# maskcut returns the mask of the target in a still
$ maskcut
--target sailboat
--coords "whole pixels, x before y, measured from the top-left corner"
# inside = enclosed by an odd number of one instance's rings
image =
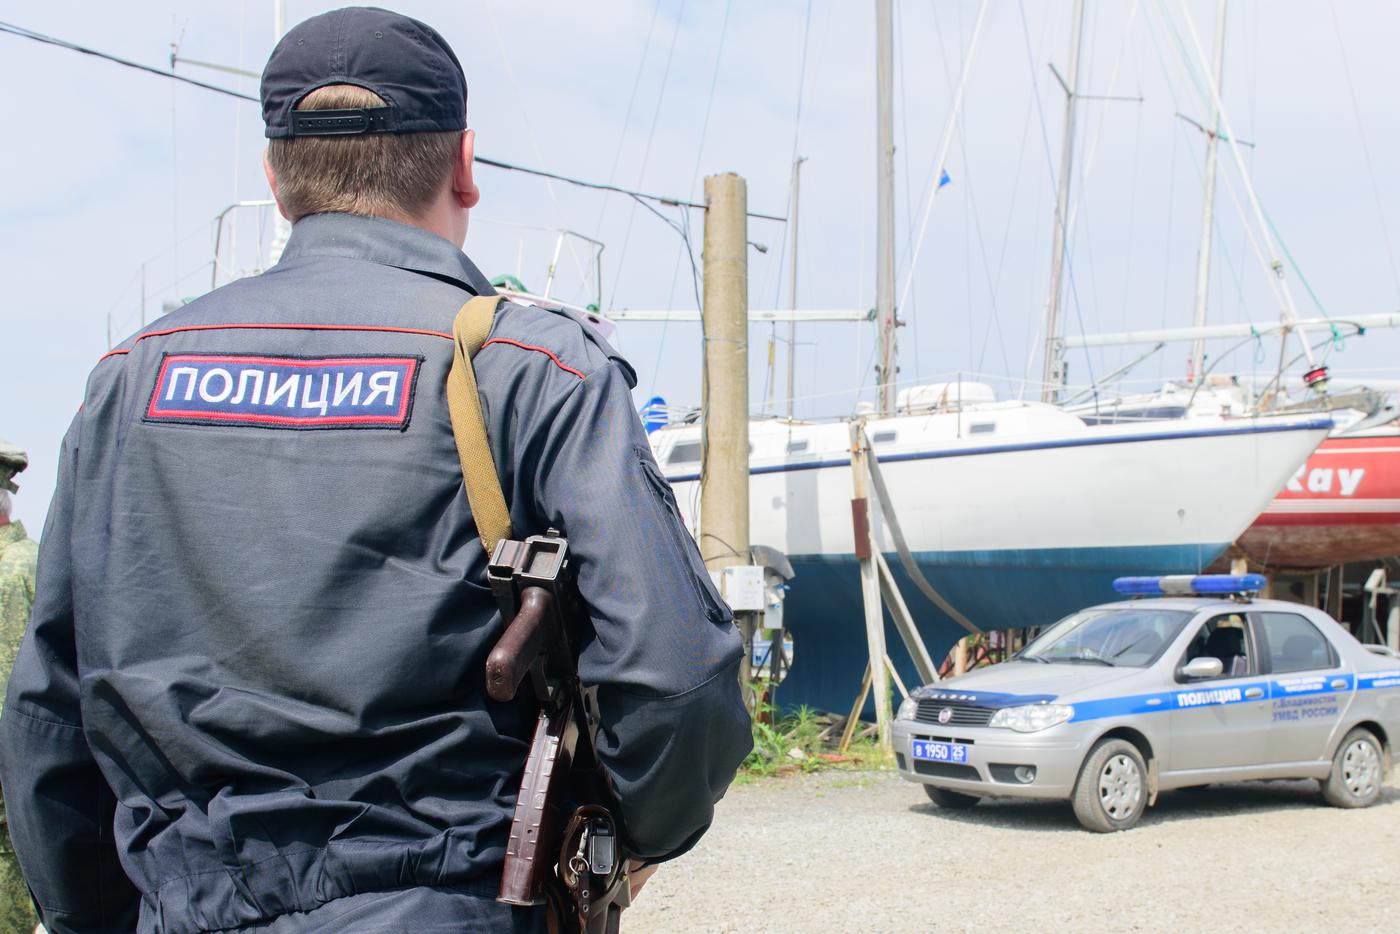
[[[964,382],[913,387],[895,393],[894,368],[892,124],[883,40],[881,50],[877,316],[881,330],[880,411],[862,417],[913,559],[949,609],[939,607],[912,586],[894,554],[895,544],[877,509],[871,519],[875,545],[886,553],[928,650],[937,658],[966,632],[963,621],[984,630],[1042,625],[1083,606],[1113,598],[1111,582],[1117,575],[1199,573],[1227,548],[1292,477],[1333,426],[1325,415],[1199,417],[1171,424],[1092,425],[1049,401],[998,401],[989,385]],[[868,656],[850,505],[852,481],[849,422],[767,418],[750,421],[750,541],[785,552],[795,572],[783,614],[795,643],[793,665],[781,689],[782,704],[845,711],[856,692]],[[692,420],[652,433],[651,443],[692,532],[699,517],[702,426]],[[889,654],[906,683],[917,677],[900,639],[887,619]],[[1057,226],[1067,203],[1062,180]],[[1082,0],[1076,8],[1076,47],[1082,18]]]
[[[1284,486],[1332,426],[1326,417],[1213,418],[1180,423],[1094,426],[1049,404],[1034,402],[956,403],[869,419],[866,428],[914,559],[924,575],[956,611],[982,630],[1044,625],[1078,608],[1112,598],[1111,581],[1119,575],[1197,573],[1215,561]],[[794,665],[781,690],[784,702],[834,710],[848,708],[866,662],[866,646],[849,502],[852,490],[848,424],[770,419],[750,423],[750,541],[784,551],[796,572],[783,612],[796,643]],[[700,428],[685,424],[655,431],[652,443],[691,530],[699,515]],[[876,542],[889,560],[929,650],[939,658],[966,630],[916,590],[898,565],[887,527],[877,511],[871,522]],[[893,628],[886,643],[906,682],[916,675]],[[964,386],[970,397],[989,388]]]
[[[1311,569],[1400,555],[1400,427],[1395,421],[1400,411],[1373,383],[1333,379],[1324,366],[1316,365],[1304,338],[1308,372],[1296,388],[1278,376],[1264,381],[1264,396],[1287,403],[1287,389],[1319,390],[1308,399],[1286,406],[1292,410],[1308,407],[1331,414],[1336,428],[1236,542],[1235,552],[1261,568]],[[1204,199],[1197,267],[1194,324],[1192,329],[1097,336],[1096,344],[1158,343],[1188,339],[1192,341],[1190,377],[1185,383],[1168,382],[1155,392],[1128,394],[1096,393],[1094,399],[1065,406],[1067,410],[1093,423],[1147,422],[1248,411],[1260,405],[1252,380],[1208,373],[1204,348],[1206,337],[1239,338],[1279,329],[1283,335],[1306,326],[1363,331],[1400,326],[1400,315],[1362,315],[1348,320],[1297,322],[1288,294],[1284,293],[1284,325],[1207,326],[1206,310],[1219,142],[1223,135],[1220,90],[1223,67],[1226,0],[1218,0],[1211,95],[1213,112],[1210,127],[1198,127],[1207,135]],[[1261,223],[1262,239],[1269,241],[1269,230]]]

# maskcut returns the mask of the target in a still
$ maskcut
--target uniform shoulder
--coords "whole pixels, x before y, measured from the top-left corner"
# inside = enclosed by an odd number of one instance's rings
[[[550,357],[557,368],[580,379],[586,379],[610,363],[616,364],[633,387],[636,381],[635,372],[626,360],[595,327],[568,310],[506,301],[499,306],[486,346],[500,344]]]

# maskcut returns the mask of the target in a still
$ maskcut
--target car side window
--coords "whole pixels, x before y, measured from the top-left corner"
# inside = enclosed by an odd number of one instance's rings
[[[1239,677],[1252,674],[1257,670],[1245,618],[1242,614],[1233,613],[1215,617],[1204,623],[1193,637],[1181,662],[1182,666],[1197,658],[1210,657],[1219,659],[1222,664],[1222,678]]]
[[[1259,613],[1272,673],[1284,673],[1337,667],[1337,657],[1329,642],[1309,620],[1296,613]]]

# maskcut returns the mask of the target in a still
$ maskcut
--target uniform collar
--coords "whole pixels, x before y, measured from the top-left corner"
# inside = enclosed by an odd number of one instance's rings
[[[9,523],[0,527],[0,549],[24,540],[28,537],[21,521],[12,521]]]
[[[283,261],[315,256],[329,256],[359,259],[404,269],[451,281],[477,295],[494,295],[495,291],[488,280],[462,251],[448,241],[423,229],[383,218],[341,213],[307,215],[296,223],[282,255]]]

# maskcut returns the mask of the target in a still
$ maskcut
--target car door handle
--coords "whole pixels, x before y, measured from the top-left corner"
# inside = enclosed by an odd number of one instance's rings
[[[1346,688],[1348,683],[1346,679],[1342,678],[1337,678],[1330,681],[1330,686],[1334,689],[1338,689],[1338,690]]]
[[[1245,697],[1248,699],[1256,699],[1264,697],[1264,689],[1261,687],[1252,687],[1245,690]]]

